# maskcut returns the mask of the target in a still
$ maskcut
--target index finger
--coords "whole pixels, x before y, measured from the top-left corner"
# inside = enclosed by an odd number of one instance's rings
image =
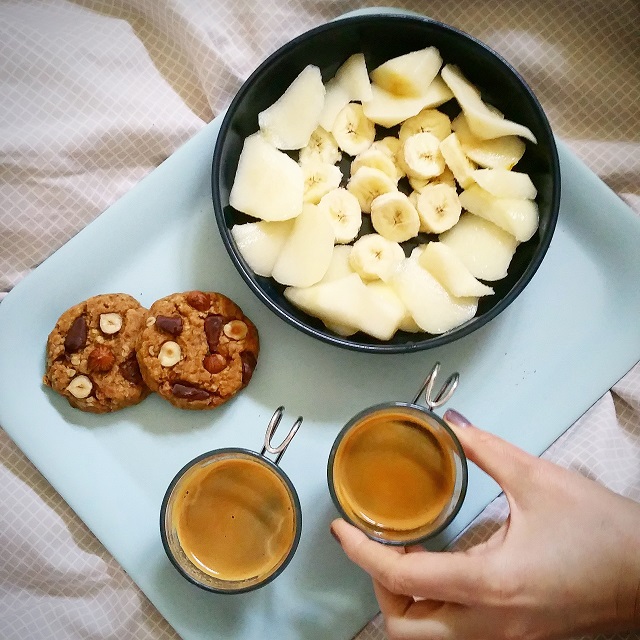
[[[413,596],[434,600],[460,603],[464,604],[472,600],[474,595],[482,591],[483,571],[483,556],[471,556],[458,552],[432,552],[399,554],[391,548],[371,540],[362,532],[343,520],[339,519],[333,522],[331,527],[348,557],[390,592],[398,595]]]

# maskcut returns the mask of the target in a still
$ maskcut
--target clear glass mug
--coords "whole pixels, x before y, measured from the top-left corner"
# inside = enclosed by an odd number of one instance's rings
[[[251,591],[270,583],[285,569],[295,553],[300,539],[302,523],[301,507],[295,487],[278,464],[303,421],[299,417],[281,444],[275,448],[271,442],[285,408],[279,407],[273,415],[266,430],[264,444],[260,453],[242,448],[223,448],[204,453],[187,463],[176,475],[167,489],[160,511],[160,532],[163,545],[170,561],[185,578],[199,587],[217,593],[231,594]],[[266,456],[267,452],[276,456],[273,461]]]
[[[412,403],[389,402],[367,408],[355,415],[338,434],[330,453],[327,468],[327,480],[332,500],[343,518],[360,529],[372,539],[390,545],[410,545],[424,542],[443,531],[457,515],[466,495],[468,476],[467,460],[461,445],[451,428],[432,410],[448,401],[455,390],[459,377],[457,373],[449,377],[438,394],[432,399],[433,386],[439,369],[437,362]],[[427,407],[417,404],[424,391]]]

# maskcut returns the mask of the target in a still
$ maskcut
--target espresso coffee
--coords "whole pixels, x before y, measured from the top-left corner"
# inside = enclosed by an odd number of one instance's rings
[[[366,415],[349,429],[338,446],[333,463],[333,484],[337,499],[347,515],[353,521],[390,539],[394,539],[394,532],[417,532],[433,523],[448,506],[454,494],[456,470],[451,448],[440,429],[431,427],[426,416],[395,408],[375,411]]]
[[[184,476],[176,487],[171,516],[181,548],[189,560],[204,573],[224,581],[240,581],[268,577],[283,563],[292,547],[296,533],[296,515],[291,495],[283,479],[266,464],[252,456],[217,458],[205,466],[195,467]]]

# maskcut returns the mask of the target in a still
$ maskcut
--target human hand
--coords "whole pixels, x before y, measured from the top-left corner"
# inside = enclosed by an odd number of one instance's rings
[[[362,532],[339,518],[330,527],[349,558],[371,575],[389,638],[400,640],[550,640],[578,633],[611,632],[640,628],[640,504],[612,492],[593,481],[523,451],[496,436],[475,427],[456,411],[448,410],[444,416],[460,440],[467,457],[497,481],[505,493],[511,511],[506,521],[486,542],[461,552],[429,552],[420,547],[399,550],[370,540]]]

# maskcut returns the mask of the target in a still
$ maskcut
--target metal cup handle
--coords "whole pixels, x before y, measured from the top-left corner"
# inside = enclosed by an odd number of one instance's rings
[[[266,452],[276,455],[274,462],[277,465],[284,454],[287,448],[303,422],[301,415],[295,422],[281,444],[277,446],[273,446],[271,441],[281,421],[284,411],[284,406],[280,406],[275,411],[269,422],[265,435],[263,447],[259,455],[264,456]]]
[[[444,384],[434,397],[433,392],[435,381],[440,369],[440,363],[436,362],[417,393],[412,403],[417,405],[423,393],[425,402],[430,410],[442,406],[451,398],[457,387],[459,382],[459,373],[455,372],[448,377]]]

